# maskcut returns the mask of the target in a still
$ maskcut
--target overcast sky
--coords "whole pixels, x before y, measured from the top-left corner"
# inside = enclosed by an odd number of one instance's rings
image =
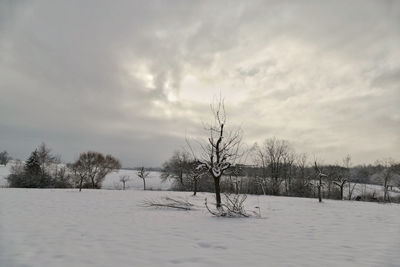
[[[210,119],[209,103],[220,94],[225,98],[229,125],[243,127],[245,142],[250,145],[274,136],[289,140],[298,152],[308,152],[311,157],[315,156],[327,163],[336,163],[349,153],[355,163],[369,163],[383,157],[400,158],[400,1],[136,1],[4,1],[0,2],[0,150],[6,149],[14,157],[24,159],[43,141],[66,161],[75,160],[80,153],[88,149],[112,154],[121,160],[124,166],[160,166],[176,149],[185,145],[185,137],[202,136],[202,123]]]

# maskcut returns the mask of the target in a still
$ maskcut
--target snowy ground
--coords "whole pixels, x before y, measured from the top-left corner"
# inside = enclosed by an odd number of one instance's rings
[[[85,190],[81,192],[71,189],[19,189],[1,188],[0,193],[0,266],[230,266],[400,266],[400,205],[327,200],[320,204],[314,199],[291,198],[264,196],[249,196],[247,203],[248,209],[260,205],[263,218],[237,219],[218,218],[210,216],[204,208],[203,203],[206,196],[211,199],[212,195],[204,193],[195,198],[186,192],[126,190]],[[139,205],[144,199],[158,199],[165,195],[187,199],[196,204],[196,209],[191,211],[145,208]]]

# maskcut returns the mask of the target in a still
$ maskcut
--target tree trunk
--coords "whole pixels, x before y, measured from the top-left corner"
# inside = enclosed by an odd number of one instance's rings
[[[83,178],[81,176],[79,187],[79,192],[81,192],[83,182]]]
[[[343,200],[343,189],[344,185],[343,183],[340,187],[341,194],[340,197],[341,195],[341,200]]]
[[[214,177],[215,188],[216,198],[216,207],[219,208],[221,207],[221,196],[220,181],[220,177]]]
[[[352,196],[351,188],[351,184],[349,180],[348,185],[349,183],[349,189],[348,200],[351,200],[351,194]]]
[[[123,181],[123,190],[125,190],[125,181]]]
[[[318,193],[319,202],[322,202],[322,198],[321,189],[322,184],[321,175],[319,178]]]
[[[144,190],[146,190],[146,183],[144,178],[143,180]]]
[[[197,179],[194,179],[194,185],[193,192],[193,196],[196,196],[197,192]]]
[[[384,202],[387,202],[388,198],[388,177],[386,173],[384,180]]]
[[[263,195],[266,195],[266,189],[265,189],[263,184],[261,184],[262,192],[263,190]]]
[[[318,194],[319,202],[322,202],[321,190],[321,186],[318,186]]]
[[[95,183],[94,178],[95,177],[91,178],[92,184],[92,188],[95,189]]]
[[[184,187],[183,172],[184,171],[180,170],[180,174],[179,177],[180,183],[183,189]]]
[[[229,182],[230,186],[230,191],[233,192],[235,191],[235,186],[233,181],[232,180],[231,174],[229,177],[230,184]]]

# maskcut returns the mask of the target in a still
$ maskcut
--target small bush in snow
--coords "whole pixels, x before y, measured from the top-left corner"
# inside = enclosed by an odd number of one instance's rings
[[[220,207],[218,207],[214,210],[209,208],[207,202],[207,197],[205,200],[205,205],[208,211],[213,215],[219,217],[232,217],[230,218],[239,217],[251,217],[250,213],[245,210],[244,203],[247,198],[247,195],[243,194],[233,194],[225,193],[224,196],[224,200]],[[251,212],[253,213],[259,217],[260,217],[260,212],[254,212],[255,211]]]

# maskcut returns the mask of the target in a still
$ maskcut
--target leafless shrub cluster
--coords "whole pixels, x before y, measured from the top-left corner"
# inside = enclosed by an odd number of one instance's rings
[[[250,212],[246,211],[244,204],[247,198],[247,195],[243,194],[235,194],[225,193],[224,196],[224,200],[222,204],[221,202],[221,206],[220,206],[215,209],[213,209],[209,207],[207,201],[207,197],[205,200],[205,205],[208,211],[213,215],[219,217],[228,217],[232,218],[241,217],[251,217]],[[262,215],[258,212],[252,211],[251,213],[259,217]]]

